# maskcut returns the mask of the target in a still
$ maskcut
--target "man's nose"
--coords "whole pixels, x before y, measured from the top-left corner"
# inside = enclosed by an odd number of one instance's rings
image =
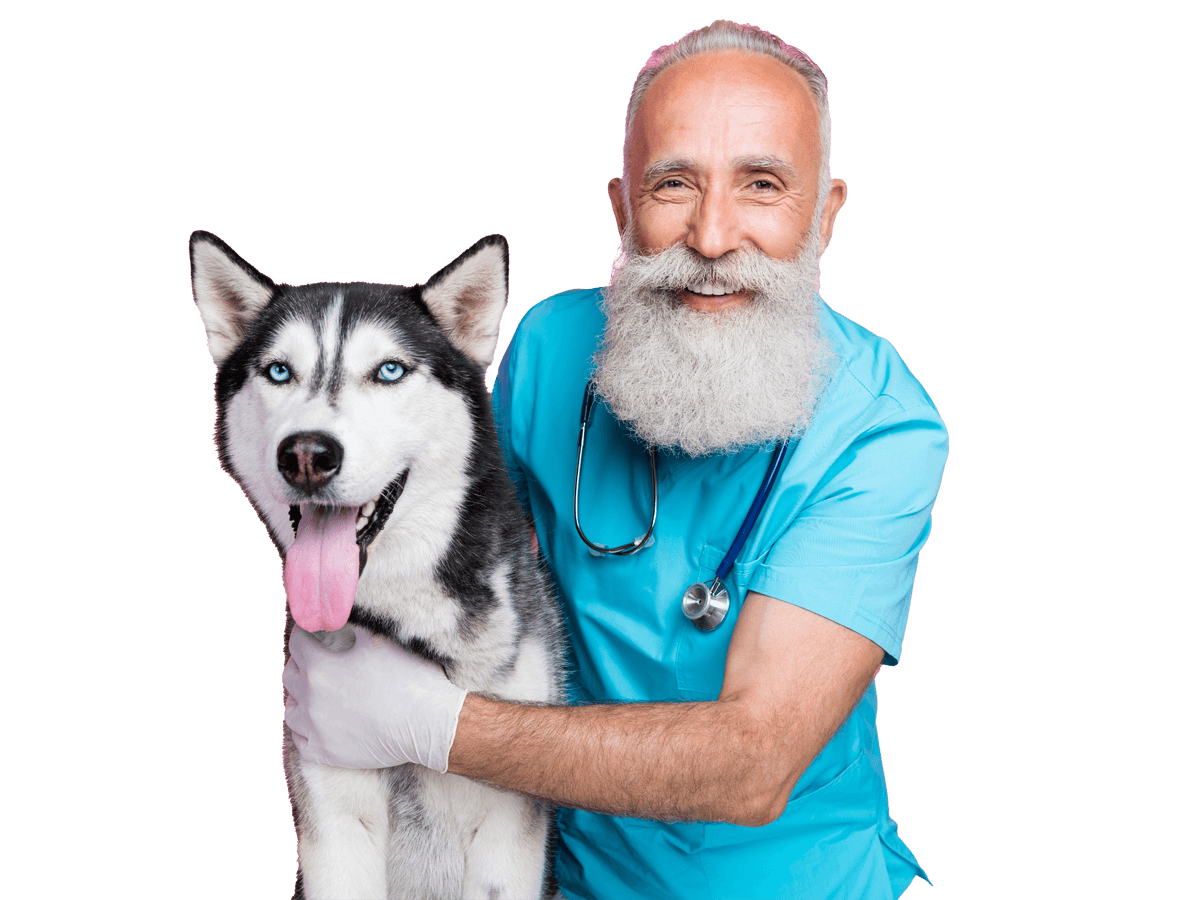
[[[715,259],[740,247],[744,236],[736,204],[726,191],[705,190],[693,212],[686,244],[706,258]]]

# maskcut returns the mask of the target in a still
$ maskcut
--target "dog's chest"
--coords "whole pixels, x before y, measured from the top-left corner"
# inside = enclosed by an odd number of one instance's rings
[[[520,625],[508,585],[509,567],[497,566],[487,575],[472,579],[478,586],[470,603],[451,593],[432,571],[400,573],[389,572],[387,566],[366,567],[355,598],[355,606],[390,627],[391,636],[403,645],[415,641],[445,661],[450,679],[467,690],[484,690],[514,699],[541,700],[546,680],[544,667],[535,679],[532,672],[549,661],[527,659],[534,647],[520,639]]]
[[[390,577],[368,565],[359,583],[354,606],[390,624],[394,629],[394,636],[402,640],[418,639],[441,649],[453,643],[460,626],[461,610],[440,583],[429,573],[411,573],[397,577]]]
[[[454,658],[467,649],[463,640],[463,610],[430,572],[398,578],[379,577],[378,569],[372,578],[369,565],[359,584],[355,599],[355,608],[367,613],[377,622],[386,625],[392,637],[402,643],[417,641],[443,657]]]

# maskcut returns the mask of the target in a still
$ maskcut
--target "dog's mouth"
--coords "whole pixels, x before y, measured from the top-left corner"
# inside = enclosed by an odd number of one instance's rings
[[[306,504],[289,506],[289,514],[296,539],[285,557],[284,580],[290,609],[297,624],[306,631],[335,631],[346,625],[352,607],[359,577],[366,565],[369,545],[381,533],[403,490],[408,474],[406,470],[385,488],[378,496],[359,507]]]
[[[395,505],[404,489],[409,472],[405,470],[402,474],[387,486],[378,497],[361,507],[356,522],[356,541],[360,550],[360,575],[367,560],[367,548],[383,529]]]
[[[383,529],[400,495],[403,491],[408,475],[408,469],[392,482],[375,498],[358,508],[355,520],[356,542],[359,548],[359,572],[360,576],[367,560],[367,548]],[[298,537],[299,526],[302,519],[302,509],[300,505],[289,505],[289,513],[294,535]]]

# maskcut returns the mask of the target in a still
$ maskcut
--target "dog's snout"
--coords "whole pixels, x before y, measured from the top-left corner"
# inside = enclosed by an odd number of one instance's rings
[[[277,467],[288,484],[310,494],[330,483],[339,470],[343,457],[343,448],[336,438],[326,432],[302,432],[290,436],[280,443],[277,453]]]

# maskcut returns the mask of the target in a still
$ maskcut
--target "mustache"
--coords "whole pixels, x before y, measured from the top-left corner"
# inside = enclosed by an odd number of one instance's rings
[[[718,293],[746,291],[756,293],[768,292],[777,286],[795,263],[773,259],[757,248],[748,247],[730,251],[715,260],[705,257],[683,243],[676,244],[654,253],[647,253],[625,241],[623,267],[628,275],[638,278],[644,288],[659,293],[674,294],[684,290],[700,288],[715,288]]]

